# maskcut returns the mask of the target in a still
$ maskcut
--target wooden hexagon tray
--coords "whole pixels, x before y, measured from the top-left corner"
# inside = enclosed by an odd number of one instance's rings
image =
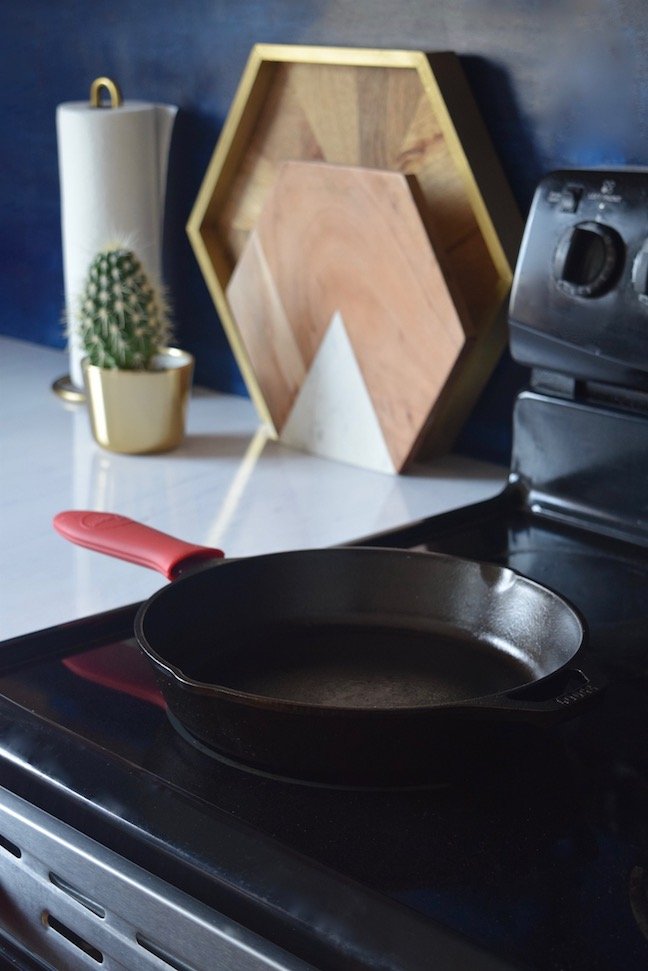
[[[187,225],[189,238],[242,373],[260,416],[278,432],[226,291],[282,165],[285,161],[318,161],[416,176],[422,209],[426,209],[435,227],[435,251],[461,300],[476,335],[454,378],[455,394],[437,411],[433,432],[420,434],[414,456],[447,449],[487,380],[506,342],[506,321],[501,309],[510,284],[522,229],[520,217],[456,56],[450,53],[259,45],[253,48]]]

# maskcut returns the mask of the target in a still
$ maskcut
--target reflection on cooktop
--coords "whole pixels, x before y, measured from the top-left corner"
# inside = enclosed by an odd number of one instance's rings
[[[563,527],[559,530],[548,524],[539,523],[529,516],[517,512],[468,525],[438,536],[430,536],[415,548],[479,559],[510,567],[559,593],[572,603],[586,620],[590,644],[598,659],[609,669],[639,675],[648,674],[648,558],[631,546]]]

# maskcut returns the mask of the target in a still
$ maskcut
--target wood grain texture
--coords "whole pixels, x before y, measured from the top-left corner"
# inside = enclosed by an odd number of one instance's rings
[[[256,117],[238,150],[239,162],[222,204],[210,207],[207,221],[216,228],[233,269],[257,220],[280,165],[286,160],[322,161],[414,174],[444,242],[450,267],[476,319],[491,316],[496,299],[501,268],[495,265],[466,184],[466,176],[438,109],[422,86],[419,73],[413,68],[306,63],[279,63],[266,76],[266,93],[250,110]],[[460,86],[453,76],[453,91]]]
[[[274,425],[278,429],[283,426],[296,396],[306,376],[307,366],[299,346],[298,339],[272,275],[259,235],[251,233],[243,255],[230,281],[226,294],[237,318],[240,335]]]
[[[460,291],[449,280],[449,271],[442,264],[442,247],[436,253],[429,230],[420,213],[410,179],[400,173],[318,163],[284,162],[230,280],[227,293],[240,333],[275,425],[281,433],[303,381],[336,314],[341,318],[396,470],[403,469],[447,382],[476,332]]]

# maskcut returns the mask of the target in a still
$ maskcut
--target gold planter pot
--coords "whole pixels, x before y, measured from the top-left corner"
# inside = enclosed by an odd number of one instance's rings
[[[91,427],[94,438],[102,447],[115,452],[130,454],[143,454],[167,451],[177,446],[184,436],[186,414],[193,376],[194,359],[191,354],[174,348],[164,348],[153,360],[150,369],[142,371],[106,369],[91,365],[86,358],[82,363]]]

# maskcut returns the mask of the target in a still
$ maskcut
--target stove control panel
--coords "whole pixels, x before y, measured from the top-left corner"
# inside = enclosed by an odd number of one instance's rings
[[[648,392],[648,170],[629,169],[616,171],[572,170],[553,172],[541,180],[534,197],[521,246],[512,289],[509,313],[510,344],[514,359],[527,366],[560,372],[578,380],[602,382]]]

